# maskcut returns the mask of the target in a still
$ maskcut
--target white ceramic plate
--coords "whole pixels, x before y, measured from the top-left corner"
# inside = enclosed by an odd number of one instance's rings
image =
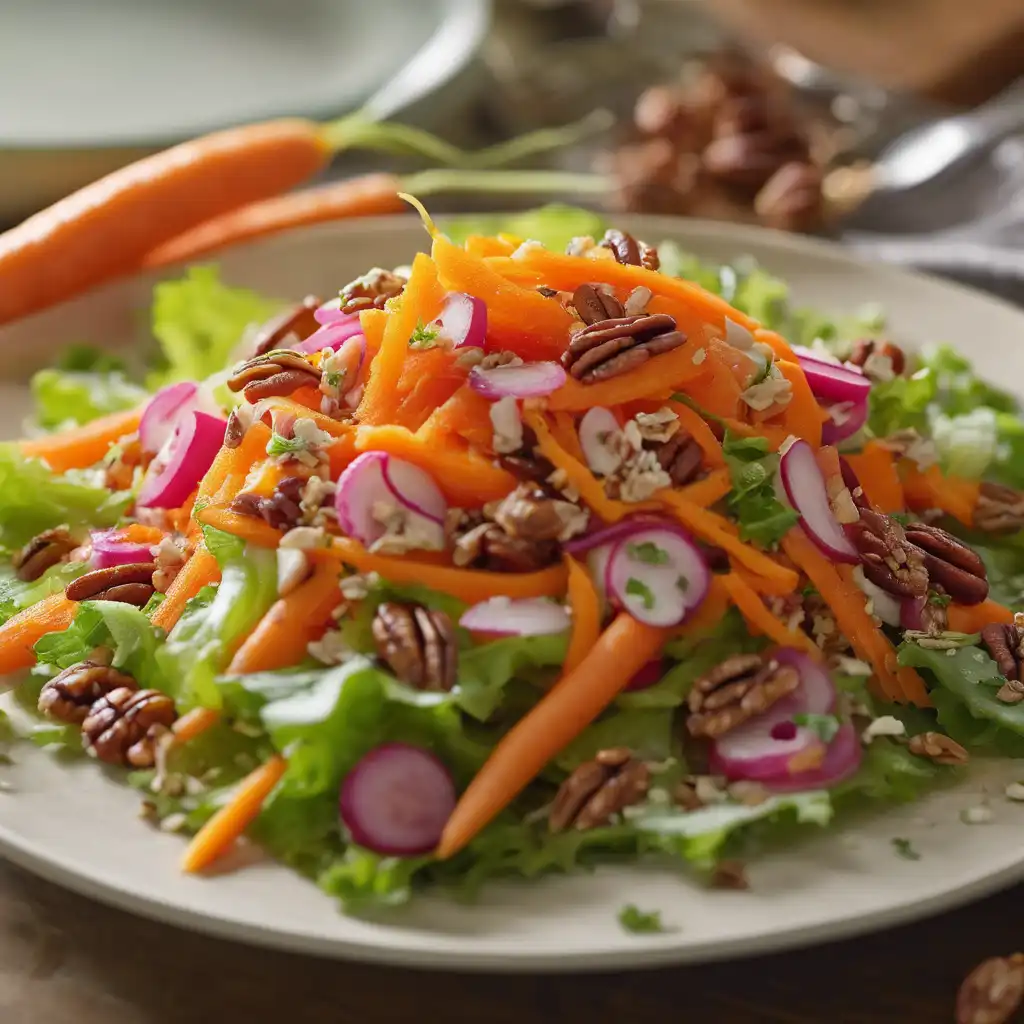
[[[345,919],[319,890],[280,867],[264,862],[210,880],[182,876],[176,867],[183,841],[154,831],[135,817],[139,799],[92,763],[60,763],[41,750],[25,749],[4,777],[12,791],[0,795],[0,851],[11,860],[76,890],[147,916],[249,942],[332,955],[434,967],[551,970],[634,967],[763,952],[843,936],[935,912],[1024,878],[1024,807],[1004,800],[1003,785],[1024,769],[1009,762],[976,770],[966,782],[909,807],[887,810],[838,835],[828,831],[751,866],[751,892],[709,892],[668,871],[645,868],[602,870],[595,875],[491,886],[474,907],[458,906],[441,897],[423,898],[385,924]],[[1024,314],[978,294],[926,278],[857,263],[831,246],[753,229],[651,218],[633,218],[622,225],[651,241],[671,237],[705,257],[725,260],[748,253],[792,282],[797,300],[851,313],[867,300],[881,301],[890,312],[893,336],[910,345],[945,339],[963,347],[992,380],[1024,387]],[[287,297],[329,293],[367,266],[403,264],[427,239],[415,221],[391,219],[307,230],[226,253],[222,261],[226,279]],[[0,331],[0,357],[11,373],[23,372],[45,352],[83,337],[119,343],[142,341],[152,276],[122,283]],[[617,925],[616,914],[625,902],[661,911],[672,932],[651,936],[627,935]],[[11,384],[0,397],[4,425],[11,434],[27,404],[23,388]],[[995,813],[992,824],[965,826],[958,815],[987,796]],[[910,862],[895,855],[894,837],[911,839],[922,859]]]

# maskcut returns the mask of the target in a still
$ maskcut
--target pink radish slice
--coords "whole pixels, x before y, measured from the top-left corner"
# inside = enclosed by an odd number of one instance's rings
[[[900,601],[900,613],[898,626],[905,630],[921,631],[924,629],[923,614],[927,601],[927,596],[918,598],[906,598]]]
[[[827,747],[823,761],[818,767],[803,771],[793,772],[759,780],[769,789],[775,792],[795,792],[827,788],[838,784],[853,776],[860,767],[863,753],[859,735],[853,725],[848,722],[843,724]]]
[[[339,805],[341,819],[356,844],[381,855],[412,856],[427,853],[437,845],[444,827],[456,804],[456,791],[451,775],[440,760],[423,748],[395,742],[379,746],[363,757],[347,775],[341,787]]]
[[[609,409],[602,407],[592,407],[581,419],[578,429],[580,444],[589,468],[598,476],[609,476],[620,467],[622,461],[608,446],[609,439],[621,433],[621,427],[616,417]]]
[[[307,338],[293,346],[293,350],[302,354],[313,354],[324,349],[336,350],[346,341],[350,338],[361,334],[361,324],[358,317],[348,320],[325,324]]]
[[[795,440],[785,451],[780,460],[779,476],[788,501],[800,517],[801,524],[814,542],[826,555],[839,561],[854,563],[860,561],[857,551],[832,513],[823,476],[812,448],[805,440]]]
[[[793,713],[829,714],[833,711],[836,701],[836,689],[830,676],[822,665],[798,649],[780,646],[771,652],[772,658],[779,663],[791,666],[799,672],[801,680],[798,690],[783,701],[778,703],[794,707]]]
[[[563,550],[574,556],[585,554],[595,548],[610,544],[615,541],[640,531],[665,525],[665,520],[652,515],[639,515],[623,519],[612,525],[598,528],[563,544]]]
[[[867,400],[857,403],[841,403],[826,409],[830,418],[822,426],[822,444],[836,444],[854,435],[863,427],[867,420],[869,412]]]
[[[91,550],[89,561],[92,567],[96,569],[110,568],[124,564],[136,564],[152,561],[153,556],[150,545],[126,541],[117,529],[116,530],[93,531],[90,538]]]
[[[182,505],[209,469],[223,442],[227,420],[194,410],[182,418],[173,434],[151,465],[142,483],[136,502],[139,507],[175,508]]]
[[[648,662],[634,675],[624,688],[624,692],[638,691],[648,689],[661,681],[665,673],[665,666],[663,660],[657,659]]]
[[[561,633],[569,629],[571,622],[570,617],[563,607],[547,599],[539,598],[511,600],[507,598],[496,597],[472,606],[460,618],[460,626],[471,631],[496,636],[534,636]]]
[[[545,361],[518,365],[501,366],[485,370],[478,366],[471,370],[468,380],[470,387],[484,398],[493,401],[506,397],[522,398],[546,396],[560,388],[566,381],[566,371],[556,362]]]
[[[149,402],[141,417],[138,433],[141,447],[150,454],[157,454],[173,433],[179,418],[198,405],[199,385],[186,381],[169,385],[159,390]]]
[[[662,627],[677,625],[704,600],[710,585],[710,573],[702,554],[690,537],[680,530],[667,526],[645,529],[618,541],[611,553],[606,574],[608,592],[612,600],[639,621],[651,626]]]
[[[866,401],[871,388],[871,381],[861,370],[841,364],[829,362],[804,349],[797,348],[795,352],[812,391],[816,397],[827,403],[848,402],[860,403]]]
[[[342,473],[337,482],[335,504],[342,531],[366,545],[371,545],[384,535],[387,527],[379,521],[381,509],[400,508],[410,517],[416,519],[419,530],[425,537],[431,548],[440,549],[444,544],[443,524],[446,511],[446,502],[430,476],[416,466],[381,452],[366,452],[356,458]]]
[[[485,347],[487,324],[487,307],[483,300],[460,292],[453,292],[448,295],[436,322],[440,329],[441,336],[451,342],[453,348],[470,347]]]
[[[341,312],[341,300],[340,296],[321,304],[314,312],[314,318],[320,325],[342,322],[352,319],[359,320],[358,315],[348,314]]]

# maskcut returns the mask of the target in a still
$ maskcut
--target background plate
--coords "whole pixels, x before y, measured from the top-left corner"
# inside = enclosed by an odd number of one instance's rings
[[[267,861],[212,879],[185,877],[176,870],[183,843],[136,820],[138,797],[92,763],[61,763],[42,751],[25,748],[3,778],[12,788],[0,796],[0,851],[16,863],[84,893],[148,916],[245,941],[297,950],[422,966],[530,971],[637,967],[765,952],[863,931],[934,912],[1024,878],[1024,807],[1004,800],[1002,787],[1023,769],[1013,762],[976,767],[966,781],[916,804],[878,814],[841,833],[827,831],[750,866],[751,892],[711,892],[673,873],[645,867],[601,870],[594,875],[488,887],[477,906],[458,906],[437,895],[421,899],[383,924],[347,919],[312,885]],[[963,347],[992,381],[1024,382],[1024,314],[976,293],[918,276],[859,264],[831,246],[748,228],[654,218],[623,218],[622,226],[651,241],[672,237],[702,256],[724,260],[748,253],[792,283],[798,301],[850,313],[869,299],[886,305],[896,340],[912,345],[947,339]],[[226,279],[294,299],[313,291],[328,294],[369,265],[396,266],[427,241],[417,222],[404,218],[321,227],[227,252],[221,260]],[[40,354],[77,339],[142,344],[152,276],[129,280],[0,331],[0,359],[12,374],[27,371]],[[670,933],[634,936],[620,930],[615,916],[625,902],[661,911]],[[7,436],[14,434],[27,403],[24,388],[12,381],[0,396]],[[991,825],[963,825],[959,812],[987,797],[996,813]],[[896,856],[894,837],[910,839],[922,857],[913,863]]]

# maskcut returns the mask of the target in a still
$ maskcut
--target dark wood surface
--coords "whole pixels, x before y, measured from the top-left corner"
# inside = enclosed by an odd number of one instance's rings
[[[505,976],[419,972],[314,959],[240,946],[154,924],[101,906],[0,864],[0,1023],[5,1024],[364,1024],[644,1024],[847,1024],[949,1024],[959,979],[981,958],[1021,947],[1024,887],[951,914],[873,936],[760,959],[647,972],[566,976]]]

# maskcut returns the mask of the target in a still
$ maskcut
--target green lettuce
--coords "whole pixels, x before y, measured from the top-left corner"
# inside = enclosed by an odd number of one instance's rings
[[[730,476],[732,488],[727,497],[727,503],[739,523],[741,539],[753,541],[766,548],[776,545],[799,519],[796,512],[780,502],[776,494],[775,483],[779,465],[779,456],[770,450],[767,440],[759,437],[741,438],[727,431],[723,444],[723,450]]]
[[[68,562],[53,566],[36,580],[28,582],[18,579],[12,569],[7,569],[0,574],[0,625],[19,612],[56,593],[62,592],[68,584],[90,569],[88,564],[83,562]]]
[[[970,534],[965,538],[971,547],[985,562],[989,585],[989,596],[996,601],[1010,607],[1015,607],[1024,602],[1024,536],[1017,534],[1005,537],[977,534]]]
[[[86,373],[45,369],[36,373],[31,380],[31,389],[35,404],[37,424],[46,429],[86,423],[101,416],[138,406],[148,398],[148,391],[129,381],[122,372]]]
[[[563,251],[573,238],[588,236],[599,240],[607,226],[603,216],[588,210],[560,204],[551,204],[541,208],[517,214],[444,218],[443,225],[446,234],[454,241],[461,244],[471,235],[495,235],[504,233],[528,240],[534,240],[554,251]]]

